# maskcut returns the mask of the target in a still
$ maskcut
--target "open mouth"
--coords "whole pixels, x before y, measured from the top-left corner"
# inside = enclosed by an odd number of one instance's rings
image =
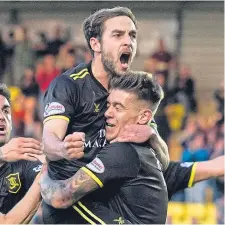
[[[4,134],[6,130],[6,127],[4,125],[0,125],[0,134]]]
[[[122,53],[120,57],[120,61],[122,66],[128,67],[128,63],[129,63],[131,57],[131,53],[129,52],[125,52],[123,53]]]
[[[109,127],[114,127],[116,125],[111,124],[106,122],[106,126]]]

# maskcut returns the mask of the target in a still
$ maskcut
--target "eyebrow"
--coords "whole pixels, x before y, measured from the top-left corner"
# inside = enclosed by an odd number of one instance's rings
[[[5,105],[7,104],[3,105],[4,106],[0,109],[3,110],[9,108],[11,108],[10,105]]]
[[[123,30],[115,29],[111,31],[113,32],[111,33],[121,33],[119,34],[124,33],[126,32]],[[137,34],[137,31],[136,30],[132,30],[128,33],[131,34]]]

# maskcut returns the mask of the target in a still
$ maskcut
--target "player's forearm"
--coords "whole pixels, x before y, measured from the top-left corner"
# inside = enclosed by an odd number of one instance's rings
[[[201,162],[197,162],[195,176],[194,181],[195,183],[200,181],[208,179],[214,177],[224,176],[224,156],[221,156],[214,159],[207,161]]]
[[[5,215],[4,216],[5,220],[4,223],[11,224],[19,224],[24,222],[27,218],[31,218],[35,212],[36,209],[41,199],[40,190],[40,186],[38,182],[39,180],[39,176],[37,176],[34,182],[25,196],[14,208]]]
[[[43,151],[47,158],[51,161],[56,161],[65,158],[65,150],[63,141],[58,138],[54,133],[49,132],[45,132],[44,131],[42,140],[44,147]]]
[[[67,208],[72,205],[84,196],[92,191],[93,191],[98,188],[98,186],[92,178],[80,169],[74,176],[66,180],[52,180],[47,174],[43,176],[40,183],[41,187],[41,194],[44,201],[55,208]]]
[[[165,142],[158,134],[152,134],[149,140],[151,146],[155,151],[158,157],[160,162],[162,163],[163,169],[165,171],[169,164],[169,156],[167,144]]]

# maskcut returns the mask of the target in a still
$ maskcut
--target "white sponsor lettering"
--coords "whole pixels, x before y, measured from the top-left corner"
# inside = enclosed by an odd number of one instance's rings
[[[41,171],[42,165],[38,165],[37,167],[33,168],[33,171],[38,172],[40,172]]]
[[[57,102],[53,102],[49,103],[45,106],[44,117],[57,114],[61,114],[65,112],[65,107],[61,104]]]
[[[94,172],[99,173],[103,173],[105,169],[104,165],[100,159],[96,157],[92,162],[86,165],[87,167],[88,168]]]
[[[192,163],[194,162],[185,162],[180,164],[182,168],[183,167],[189,167],[194,164]]]

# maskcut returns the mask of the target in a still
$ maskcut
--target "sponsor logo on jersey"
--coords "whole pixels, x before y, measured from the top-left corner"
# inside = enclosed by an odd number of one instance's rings
[[[91,163],[87,164],[87,168],[88,168],[94,172],[99,173],[103,173],[105,169],[104,165],[100,159],[96,157]]]
[[[33,168],[33,171],[36,172],[40,172],[42,167],[42,165],[38,165],[37,167]]]
[[[53,102],[49,103],[45,106],[44,117],[57,114],[61,114],[65,112],[65,107],[61,104],[57,102]]]
[[[124,224],[125,222],[123,218],[121,217],[117,218],[119,219],[114,219],[113,221],[118,223],[120,225]]]
[[[189,167],[193,165],[193,162],[183,162],[185,163],[180,163],[181,167]]]
[[[100,110],[99,108],[100,104],[98,104],[94,103],[94,112],[98,113]]]
[[[20,175],[19,177],[19,172],[17,173],[11,174],[6,177],[6,181],[9,189],[7,190],[11,193],[16,193],[20,190],[21,186]]]

